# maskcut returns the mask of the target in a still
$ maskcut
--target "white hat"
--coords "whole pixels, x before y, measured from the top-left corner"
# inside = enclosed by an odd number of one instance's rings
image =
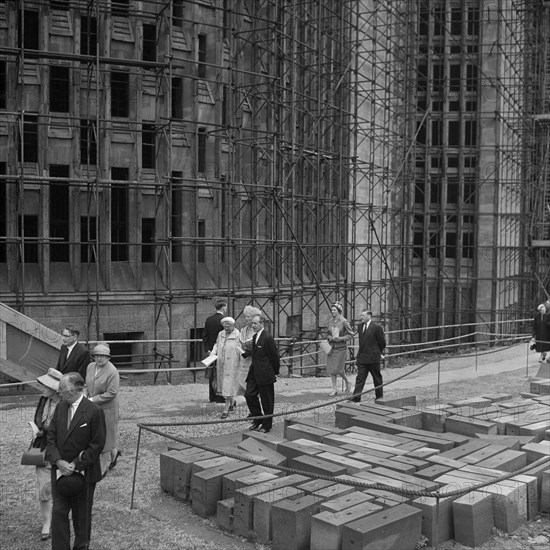
[[[37,378],[37,381],[44,386],[53,390],[57,392],[59,388],[59,384],[60,380],[63,375],[61,372],[53,368],[50,368],[45,375],[43,375]]]
[[[221,322],[222,325],[226,323],[231,323],[229,324],[235,325],[236,323],[235,319],[229,316],[222,318],[220,322]]]
[[[100,355],[109,357],[111,356],[110,349],[109,345],[108,344],[104,342],[99,342],[101,343],[97,343],[92,352],[92,356]]]

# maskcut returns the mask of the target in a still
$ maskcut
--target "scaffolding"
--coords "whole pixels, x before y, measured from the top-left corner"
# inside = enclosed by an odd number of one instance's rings
[[[132,350],[153,357],[156,364],[190,363],[201,357],[196,345],[176,345],[175,340],[200,338],[205,317],[212,312],[213,298],[226,298],[235,317],[251,302],[268,314],[274,335],[294,341],[317,338],[327,323],[331,301],[342,300],[347,318],[355,320],[366,306],[388,330],[403,331],[398,341],[415,342],[474,332],[475,326],[507,333],[505,321],[526,317],[550,291],[550,236],[549,3],[541,0],[404,0],[386,3],[339,0],[51,1],[0,2],[0,182],[5,206],[0,213],[0,299],[49,325],[83,323],[87,338],[166,340],[166,344]]]

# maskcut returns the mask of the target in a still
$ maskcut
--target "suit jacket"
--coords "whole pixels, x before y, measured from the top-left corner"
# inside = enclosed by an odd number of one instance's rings
[[[221,324],[221,320],[224,316],[223,314],[216,312],[216,313],[208,317],[205,322],[205,332],[203,338],[203,342],[204,348],[206,352],[210,352],[213,348],[216,342],[219,332],[223,330],[223,325]]]
[[[80,403],[68,428],[67,423],[69,403],[62,401],[57,406],[47,434],[47,446],[46,457],[55,469],[55,462],[60,459],[70,462],[75,461],[76,470],[84,474],[89,483],[95,483],[100,480],[102,476],[99,458],[105,443],[106,431],[104,413],[98,406],[84,397]]]
[[[66,345],[62,345],[58,359],[56,369],[65,374],[72,372],[79,372],[84,380],[86,375],[87,366],[92,362],[90,354],[87,348],[78,341],[75,345],[68,358],[67,357],[68,348]]]
[[[368,328],[364,332],[363,329],[366,323],[360,323],[358,327],[359,341],[358,353],[356,359],[357,363],[369,364],[380,363],[381,355],[386,345],[386,341],[382,328],[371,320]]]
[[[250,377],[253,372],[255,381],[259,385],[267,385],[275,383],[276,377],[279,373],[280,369],[280,358],[278,350],[273,337],[263,329],[257,341],[253,343],[251,352],[246,352],[242,355],[246,357],[251,354],[252,360],[246,382]]]

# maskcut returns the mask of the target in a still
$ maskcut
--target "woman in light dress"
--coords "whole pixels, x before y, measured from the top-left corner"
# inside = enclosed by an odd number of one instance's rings
[[[117,446],[118,442],[118,394],[120,382],[118,370],[110,361],[110,346],[104,342],[98,342],[92,352],[93,362],[89,364],[87,368],[84,393],[90,401],[94,402],[104,411],[106,428],[106,439],[104,448],[100,457],[102,472],[104,475],[107,470],[114,468],[121,453]]]
[[[31,422],[31,426],[35,433],[32,446],[44,450],[47,443],[47,432],[55,411],[57,405],[61,399],[58,390],[62,373],[56,369],[50,368],[46,374],[37,378],[37,382],[39,382],[42,393],[36,408],[34,418],[34,426]],[[40,505],[40,512],[42,523],[41,540],[47,540],[50,536],[52,516],[51,471],[51,464],[46,461],[46,466],[36,466],[37,486],[37,492]]]
[[[221,416],[222,420],[228,417],[230,410],[233,410],[235,406],[235,398],[238,394],[239,386],[238,376],[241,357],[240,342],[240,332],[235,326],[236,323],[234,318],[228,316],[221,319],[221,323],[224,328],[218,335],[215,345],[210,354],[217,356],[216,364],[217,366],[217,394],[225,397],[225,407]]]
[[[327,370],[331,378],[333,388],[329,395],[330,397],[338,395],[337,378],[341,377],[344,381],[346,385],[345,393],[351,393],[352,389],[351,383],[348,378],[345,372],[345,363],[347,356],[348,346],[348,342],[354,333],[348,321],[342,315],[343,305],[338,301],[331,305],[331,319],[328,325],[328,332],[327,339],[330,344],[332,349],[327,353]]]

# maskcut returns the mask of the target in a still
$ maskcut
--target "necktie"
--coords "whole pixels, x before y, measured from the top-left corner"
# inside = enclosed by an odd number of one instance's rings
[[[68,409],[67,420],[67,429],[68,429],[71,423],[73,415],[73,409],[72,404],[71,404]]]

